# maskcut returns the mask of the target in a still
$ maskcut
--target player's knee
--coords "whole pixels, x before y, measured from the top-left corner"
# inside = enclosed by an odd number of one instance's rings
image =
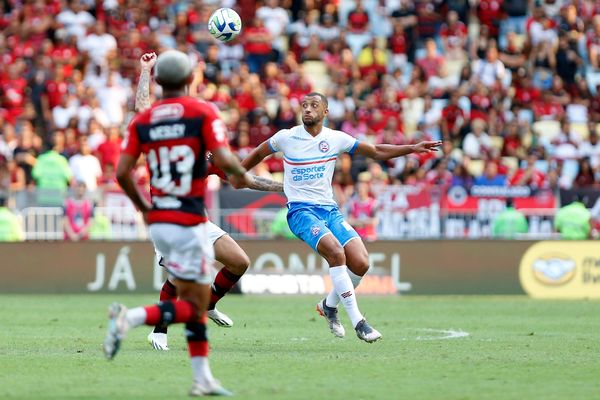
[[[344,250],[341,246],[335,246],[328,250],[324,256],[328,262],[331,267],[345,265],[346,263],[346,259],[345,255]]]
[[[358,258],[351,261],[349,259],[348,264],[348,268],[355,274],[359,276],[364,276],[367,272],[369,268],[369,263],[368,256],[366,257],[362,257],[362,256]]]
[[[249,267],[250,263],[250,260],[248,256],[244,253],[237,256],[234,261],[227,265],[227,268],[233,273],[237,275],[243,275]]]

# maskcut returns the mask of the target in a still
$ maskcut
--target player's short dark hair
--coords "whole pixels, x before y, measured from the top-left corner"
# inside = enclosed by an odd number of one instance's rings
[[[318,92],[312,92],[305,95],[305,97],[309,97],[318,96],[321,100],[327,109],[328,105],[328,101],[326,96]]]
[[[187,55],[179,51],[173,50],[168,50],[158,56],[155,67],[155,79],[163,89],[170,90],[178,90],[185,87],[193,71]]]

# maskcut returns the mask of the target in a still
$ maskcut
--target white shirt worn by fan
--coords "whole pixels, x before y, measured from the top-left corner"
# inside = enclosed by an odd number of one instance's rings
[[[336,206],[332,188],[332,179],[337,158],[342,153],[346,152],[352,154],[358,145],[359,141],[343,132],[323,127],[321,132],[314,137],[306,131],[302,124],[289,129],[281,130],[271,137],[268,142],[272,152],[283,152],[284,160],[284,191],[289,203],[304,203]]]

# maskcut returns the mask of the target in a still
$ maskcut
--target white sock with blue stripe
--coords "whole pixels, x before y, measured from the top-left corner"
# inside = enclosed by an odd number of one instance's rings
[[[329,272],[335,291],[343,304],[352,323],[354,328],[364,318],[358,307],[353,285],[352,281],[348,273],[347,267],[344,265],[342,266],[330,267]]]

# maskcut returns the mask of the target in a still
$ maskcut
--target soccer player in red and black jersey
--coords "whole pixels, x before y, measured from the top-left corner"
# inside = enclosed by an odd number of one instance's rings
[[[208,317],[221,327],[233,327],[233,321],[225,314],[216,308],[216,304],[232,289],[249,267],[250,261],[248,256],[244,251],[227,233],[214,223],[207,221],[207,228],[209,239],[214,248],[215,259],[225,266],[217,274],[211,286],[211,297],[208,309]],[[140,59],[141,71],[136,94],[135,105],[136,111],[141,112],[151,107],[150,94],[150,73],[156,61],[156,53],[146,53]],[[283,192],[283,183],[252,175],[246,175],[249,180],[243,182],[244,186],[250,189],[265,191]],[[167,326],[157,325],[148,336],[149,343],[157,350],[168,350],[167,331]],[[173,300],[177,298],[177,291],[172,279],[168,278],[163,285],[160,294],[160,301]],[[225,173],[210,161],[207,175],[216,175],[223,180],[227,180]],[[194,86],[199,82],[193,81],[189,88],[189,94],[197,92]],[[161,256],[160,266],[165,267],[164,260]]]
[[[163,88],[163,99],[135,117],[130,124],[128,137],[117,170],[117,178],[122,188],[150,225],[149,231],[154,245],[165,258],[167,271],[175,278],[179,299],[164,301],[156,305],[129,309],[115,302],[109,308],[108,332],[103,347],[107,358],[112,359],[118,351],[122,340],[130,329],[143,325],[184,323],[194,380],[190,395],[231,395],[212,375],[208,362],[208,343],[206,333],[206,312],[210,299],[211,268],[214,261],[214,252],[207,233],[207,217],[203,199],[206,187],[207,165],[206,154],[211,151],[214,164],[228,174],[235,185],[248,179],[246,171],[229,150],[226,138],[226,127],[211,105],[185,95],[185,88],[192,80],[192,67],[186,54],[173,50],[162,53],[157,59],[155,69],[156,82]],[[145,155],[150,172],[152,205],[148,204],[137,190],[130,174],[141,153]]]

